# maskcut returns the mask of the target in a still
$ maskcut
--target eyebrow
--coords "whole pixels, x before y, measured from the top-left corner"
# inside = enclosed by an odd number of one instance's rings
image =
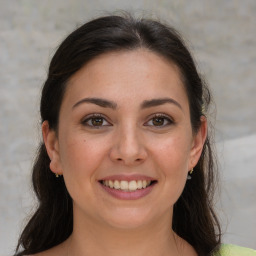
[[[175,100],[171,98],[161,98],[157,99],[154,99],[142,101],[144,102],[141,105],[141,107],[142,109],[147,108],[153,107],[161,105],[168,103],[174,104],[175,105],[181,109],[182,111],[182,108],[180,104]]]
[[[100,98],[85,98],[81,100],[76,103],[72,108],[73,109],[83,103],[91,103],[97,105],[101,107],[115,109],[117,108],[117,104],[114,102]]]
[[[114,111],[117,107],[117,105],[115,102],[100,98],[84,98],[76,103],[72,108],[73,109],[82,104],[83,103],[89,103],[97,105],[101,107],[114,109]],[[160,99],[155,99],[147,100],[143,101],[141,105],[141,109],[143,109],[158,106],[168,103],[173,104],[180,108],[182,111],[182,108],[180,104],[175,100],[171,98],[158,98]]]

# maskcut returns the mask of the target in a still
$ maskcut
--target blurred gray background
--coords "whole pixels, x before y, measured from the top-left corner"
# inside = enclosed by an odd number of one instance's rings
[[[216,198],[218,212],[221,218],[224,235],[224,242],[256,248],[256,113],[256,0],[217,0],[213,1],[197,0],[128,0],[90,0],[44,0],[40,1],[32,0],[0,0],[0,139],[0,255],[10,255],[14,250],[18,236],[26,221],[26,216],[32,211],[33,200],[30,181],[31,166],[37,145],[41,138],[39,122],[39,101],[40,89],[46,77],[47,66],[57,46],[66,35],[76,27],[89,19],[121,9],[127,10],[138,15],[142,14],[151,17],[159,17],[173,25],[183,33],[197,61],[200,71],[207,79],[214,95],[217,108],[216,123],[216,133],[217,149],[220,163],[221,183],[221,191],[220,196]]]

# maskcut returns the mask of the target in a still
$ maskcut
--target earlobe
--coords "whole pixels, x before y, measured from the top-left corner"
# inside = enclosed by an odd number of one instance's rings
[[[198,131],[194,136],[191,151],[190,164],[189,169],[191,169],[196,165],[199,160],[206,140],[207,134],[207,120],[205,116],[201,116],[201,123],[200,127]]]
[[[55,131],[54,130],[49,128],[49,124],[48,121],[44,121],[42,125],[42,133],[45,146],[49,157],[51,161],[50,164],[50,168],[54,173],[59,175],[62,174],[61,164],[60,163],[59,150],[58,139]]]

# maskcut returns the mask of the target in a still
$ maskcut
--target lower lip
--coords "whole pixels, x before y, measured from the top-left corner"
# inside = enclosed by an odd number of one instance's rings
[[[117,190],[106,186],[100,183],[99,183],[104,190],[109,194],[114,197],[118,199],[127,200],[134,200],[139,199],[149,194],[152,190],[156,183],[153,183],[153,184],[149,186],[144,189],[139,189],[135,191],[130,192],[128,191]]]

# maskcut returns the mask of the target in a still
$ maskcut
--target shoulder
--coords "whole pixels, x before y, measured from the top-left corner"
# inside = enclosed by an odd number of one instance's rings
[[[221,256],[256,256],[256,250],[235,245],[229,244],[223,244],[220,249],[219,254]],[[218,255],[217,253],[216,256]]]

